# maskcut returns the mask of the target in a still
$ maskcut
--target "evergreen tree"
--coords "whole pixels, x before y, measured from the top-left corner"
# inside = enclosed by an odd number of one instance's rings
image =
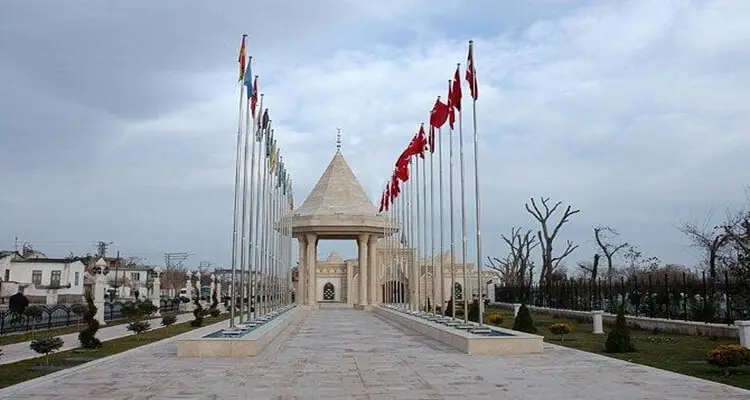
[[[92,349],[100,348],[102,345],[101,341],[97,338],[95,336],[100,326],[99,322],[96,318],[97,308],[94,304],[93,297],[90,291],[86,291],[84,297],[87,304],[83,316],[83,320],[86,326],[83,330],[81,330],[78,336],[78,340],[83,348]]]
[[[623,308],[620,308],[616,318],[615,326],[608,334],[605,344],[605,351],[611,353],[623,353],[634,352],[636,351],[635,347],[632,343]]]
[[[512,330],[533,334],[537,332],[536,328],[528,307],[524,304],[522,304],[519,310],[517,315],[514,320]]]

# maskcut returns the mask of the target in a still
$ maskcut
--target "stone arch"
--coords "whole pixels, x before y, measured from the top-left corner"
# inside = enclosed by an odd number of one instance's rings
[[[323,287],[323,300],[326,301],[333,301],[335,298],[335,293],[336,289],[334,285],[329,281]]]

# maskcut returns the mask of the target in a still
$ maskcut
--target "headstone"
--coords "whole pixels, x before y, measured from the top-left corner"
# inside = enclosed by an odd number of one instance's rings
[[[738,328],[738,332],[740,343],[744,348],[750,348],[750,320],[746,320],[744,321],[735,321],[734,323]]]
[[[596,310],[591,312],[593,323],[593,334],[604,334],[603,327],[603,311],[601,310]]]

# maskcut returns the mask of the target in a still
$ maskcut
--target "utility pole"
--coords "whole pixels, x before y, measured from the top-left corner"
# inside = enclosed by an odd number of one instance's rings
[[[97,255],[101,258],[105,257],[109,246],[115,243],[112,241],[107,242],[103,241],[98,241],[97,240],[95,248],[96,246]]]
[[[178,268],[183,266],[183,262],[189,257],[189,253],[165,253],[165,268],[168,269],[174,268]]]

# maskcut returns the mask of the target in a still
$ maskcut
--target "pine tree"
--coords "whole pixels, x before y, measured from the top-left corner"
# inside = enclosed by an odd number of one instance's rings
[[[631,340],[630,334],[623,308],[621,308],[617,315],[614,328],[608,334],[605,344],[605,351],[611,353],[622,353],[635,352],[636,350]]]
[[[532,334],[538,332],[534,324],[532,317],[528,308],[525,304],[522,304],[514,321],[512,329],[513,330]]]

